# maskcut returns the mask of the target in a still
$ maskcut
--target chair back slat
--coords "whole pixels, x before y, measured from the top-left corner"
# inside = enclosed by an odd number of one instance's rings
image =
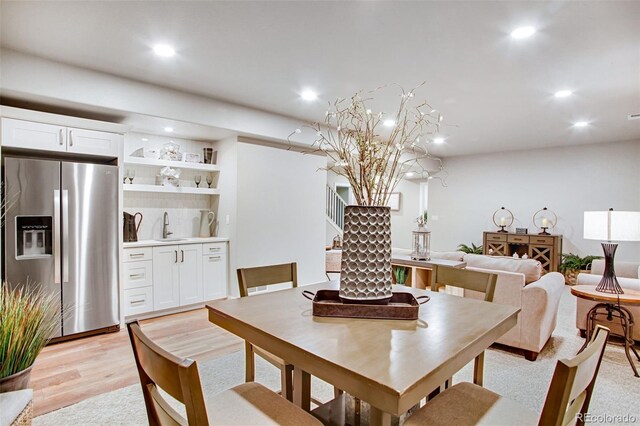
[[[539,425],[546,425],[563,426],[569,424],[575,424],[577,414],[582,413],[583,415],[587,413],[588,408],[610,330],[605,327],[598,325],[589,344],[582,352],[571,359],[558,360],[540,419]]]
[[[484,300],[492,302],[494,297],[495,287],[497,280],[497,275],[492,273],[468,270],[438,265],[434,265],[432,270],[431,281],[431,291],[439,291],[439,287],[450,286],[457,287],[469,290],[480,292],[485,295]]]
[[[134,321],[127,324],[134,355],[140,378],[148,416],[150,424],[167,425],[200,424],[208,424],[206,409],[196,362],[190,359],[180,358],[164,350],[147,337],[142,331],[138,322]],[[184,418],[171,407],[158,391],[158,387],[162,389],[172,397],[185,405],[188,421]]]
[[[237,270],[238,282],[239,284],[240,296],[244,297],[248,295],[248,289],[256,287],[291,282],[293,287],[297,287],[297,262],[282,264],[248,268],[241,268]]]

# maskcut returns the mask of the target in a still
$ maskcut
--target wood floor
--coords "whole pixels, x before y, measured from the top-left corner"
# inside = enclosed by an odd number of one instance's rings
[[[31,379],[31,386],[34,390],[34,416],[40,415],[73,404],[90,397],[131,385],[138,382],[138,377],[128,335],[125,329],[118,332],[100,335],[51,345],[45,348],[35,362]],[[193,311],[142,321],[142,328],[154,341],[167,350],[179,356],[190,357],[200,362],[205,360],[219,357],[243,349],[243,340],[208,322],[206,308]]]

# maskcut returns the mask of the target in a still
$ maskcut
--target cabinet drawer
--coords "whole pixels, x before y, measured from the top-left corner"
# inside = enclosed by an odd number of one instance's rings
[[[143,247],[141,248],[127,248],[123,250],[124,254],[124,262],[140,261],[147,260],[152,260],[152,247]]]
[[[205,243],[207,244],[203,244],[203,250],[202,254],[205,255],[221,253],[226,253],[226,243]]]
[[[153,287],[141,287],[143,288],[128,289],[124,290],[124,312],[125,316],[135,315],[153,311]]]
[[[152,285],[152,276],[153,262],[150,260],[144,261],[129,262],[124,264],[124,288],[129,289],[150,286]]]
[[[507,236],[503,234],[487,234],[486,236],[486,240],[489,241],[495,241],[506,242],[507,240]]]
[[[530,236],[530,243],[534,244],[551,245],[553,244],[553,237],[547,236]]]
[[[507,239],[509,243],[522,243],[526,244],[529,243],[529,236],[519,235],[509,235]]]

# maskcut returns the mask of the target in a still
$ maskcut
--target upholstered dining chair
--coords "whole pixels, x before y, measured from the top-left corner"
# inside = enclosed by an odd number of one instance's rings
[[[489,390],[467,382],[460,383],[444,391],[418,410],[405,421],[404,426],[431,425],[456,425],[499,424],[561,426],[572,424],[584,424],[584,416],[587,412],[609,333],[609,329],[598,325],[590,343],[585,350],[573,358],[558,360],[542,411],[540,416],[526,408]]]
[[[249,294],[249,289],[258,287],[291,282],[293,288],[297,287],[297,262],[283,264],[246,268],[239,268],[237,272],[240,296],[246,298]],[[246,382],[253,382],[255,378],[255,353],[281,370],[281,394],[291,402],[293,399],[293,366],[280,358],[248,342],[245,342],[245,354],[246,358],[245,379]]]
[[[145,335],[137,321],[132,321],[127,326],[142,387],[149,424],[153,426],[176,425],[240,424],[299,425],[321,425],[319,421],[303,410],[258,383],[247,383],[239,385],[215,395],[204,395],[196,362],[191,359],[178,357],[164,350]],[[164,399],[159,388],[184,405],[186,413],[186,419]]]
[[[490,302],[494,301],[493,300],[497,278],[496,274],[437,265],[434,265],[431,276],[431,290],[437,292],[439,291],[441,287],[451,286],[484,293],[484,300]],[[484,356],[484,351],[475,358],[473,378],[474,378],[474,384],[481,386],[483,385]],[[445,385],[447,389],[452,383],[450,378]]]

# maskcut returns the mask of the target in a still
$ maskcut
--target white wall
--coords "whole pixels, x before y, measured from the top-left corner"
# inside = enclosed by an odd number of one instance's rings
[[[415,219],[420,215],[419,202],[419,183],[406,180],[402,180],[398,185],[394,192],[401,192],[401,198],[400,211],[391,211],[391,224],[392,246],[395,248],[411,248],[412,232],[417,226]],[[336,183],[347,185],[348,181],[345,177],[337,175],[333,172],[329,171],[327,174],[327,184],[335,189]],[[327,246],[331,244],[337,232],[325,219],[326,223],[325,239]]]
[[[583,255],[592,254],[601,255],[602,251],[599,241],[583,240],[583,212],[589,210],[606,210],[611,207],[617,210],[640,210],[640,141],[614,143],[543,149],[456,157],[447,159],[445,166],[448,173],[447,187],[443,187],[436,182],[429,185],[429,210],[431,217],[429,224],[432,231],[432,246],[434,250],[451,250],[461,243],[482,243],[482,231],[496,230],[491,220],[493,212],[503,206],[511,210],[516,218],[513,227],[527,227],[530,233],[538,233],[532,223],[533,213],[546,206],[558,215],[558,225],[550,232],[563,235],[563,252]],[[615,260],[640,260],[640,243],[620,242]]]
[[[298,265],[298,277],[300,285],[324,281],[325,209],[325,194],[326,172],[319,170],[327,163],[323,156],[307,155],[282,149],[246,143],[237,143],[237,267],[247,267],[296,261]]]

